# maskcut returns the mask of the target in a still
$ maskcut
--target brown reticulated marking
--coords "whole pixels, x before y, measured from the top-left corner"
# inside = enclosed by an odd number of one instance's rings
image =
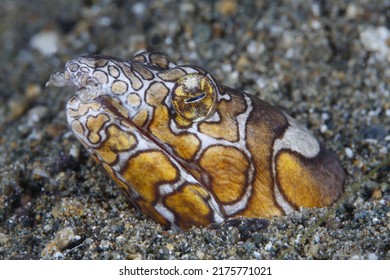
[[[141,75],[142,78],[146,80],[152,80],[154,77],[153,73],[146,68],[146,67],[141,64],[137,63],[132,63],[132,66],[135,71],[140,75]]]
[[[104,100],[104,103],[105,105],[109,105],[109,108],[107,109],[111,110],[113,109],[115,110],[114,114],[118,117],[118,116],[124,118],[128,118],[129,114],[128,109],[122,105],[122,102],[117,98],[110,98],[109,96],[100,97]]]
[[[95,70],[93,73],[93,77],[97,79],[100,83],[104,84],[108,83],[108,77],[106,72],[104,71],[99,70]]]
[[[130,67],[122,63],[118,63],[122,70],[125,75],[129,80],[133,89],[135,90],[139,90],[143,85],[142,81],[136,76]]]
[[[80,58],[79,62],[93,68],[96,68],[105,66],[108,62],[108,60],[103,58],[97,57],[84,57]]]
[[[89,130],[88,139],[92,144],[96,144],[100,141],[100,137],[99,133],[102,128],[107,121],[108,123],[109,117],[105,114],[99,114],[95,117],[96,116],[88,116],[86,124],[87,129]]]
[[[237,216],[256,217],[261,217],[270,218],[274,216],[278,216],[283,214],[275,199],[274,188],[274,180],[272,174],[272,166],[273,144],[276,139],[282,136],[288,125],[287,121],[283,114],[274,107],[258,99],[252,99],[252,105],[254,108],[249,117],[246,128],[247,145],[252,157],[256,172],[253,184],[253,191],[248,203],[248,207],[243,211],[237,214]]]
[[[184,159],[188,160],[192,158],[198,150],[200,145],[200,141],[195,135],[187,133],[177,134],[173,134],[169,126],[170,118],[168,108],[162,103],[168,93],[166,86],[158,82],[154,82],[149,88],[146,92],[146,102],[151,106],[155,107],[153,116],[152,121],[149,127],[152,134],[156,137],[163,142],[168,144],[175,150],[178,155]]]
[[[296,207],[322,207],[331,205],[342,194],[345,174],[341,166],[334,155],[322,148],[319,155],[316,158],[308,159],[297,153],[286,150],[280,151],[276,157],[276,171],[278,183],[285,199]]]
[[[165,69],[169,68],[169,63],[171,63],[175,64],[175,62],[170,58],[167,55],[159,53],[151,53],[149,59],[150,57],[150,62],[160,67]]]
[[[82,74],[81,78],[80,79],[80,84],[85,85],[86,85],[88,81],[90,78],[90,76],[86,74]],[[80,73],[82,72],[78,72],[78,74]]]
[[[99,102],[94,102],[84,103],[80,103],[78,109],[76,110],[74,110],[70,108],[67,109],[67,115],[71,117],[78,117],[86,114],[90,109],[94,111],[98,111],[101,107],[101,104],[97,103]],[[76,96],[75,98],[71,98],[68,102],[71,104],[78,100]]]
[[[204,122],[199,125],[199,130],[203,133],[212,137],[219,139],[224,139],[228,141],[234,142],[239,140],[239,134],[238,125],[236,117],[238,114],[243,113],[246,109],[246,104],[245,100],[241,96],[234,94],[230,94],[231,98],[231,101],[223,100],[220,101],[217,107],[217,111],[220,117],[220,122]]]
[[[175,122],[179,127],[183,129],[186,128],[190,127],[193,123],[192,121],[182,118],[180,115],[176,114],[174,117]]]
[[[116,66],[110,65],[108,67],[108,72],[110,75],[111,76],[114,78],[118,78],[120,74],[120,73],[119,69]]]
[[[74,121],[72,121],[71,126],[72,131],[77,135],[83,135],[84,133],[84,129],[81,123],[79,122],[81,121],[76,120]]]
[[[166,155],[159,151],[150,150],[148,151],[142,152],[130,158],[126,165],[121,172],[122,175],[126,182],[129,182],[145,202],[153,203],[157,198],[158,194],[157,189],[159,185],[167,183],[174,183],[178,178],[178,171]]]
[[[77,63],[73,63],[68,66],[68,67],[72,72],[76,72],[79,68],[79,65]]]
[[[166,70],[157,74],[162,80],[172,82],[177,80],[187,74],[186,73],[184,70],[183,70],[179,68],[174,68],[172,69]]]
[[[134,61],[142,63],[146,62],[146,56],[145,58],[144,53],[141,53],[137,55],[132,58],[131,61]]]
[[[114,125],[110,125],[106,131],[107,135],[106,139],[96,151],[100,156],[106,163],[111,164],[115,162],[118,156],[118,153],[132,149],[137,143],[137,141],[135,137],[132,133],[121,130],[118,126]]]
[[[77,95],[74,95],[76,96],[72,96],[69,100],[68,99],[67,106],[73,106],[80,101],[79,100],[77,97]]]
[[[177,220],[177,225],[182,229],[187,230],[193,226],[197,226],[204,227],[208,225],[213,222],[212,216],[213,212],[203,194],[204,192],[203,187],[198,185],[188,184],[179,189],[178,191],[171,194],[166,197],[164,203],[168,209],[169,209],[174,213]]]
[[[136,93],[130,93],[127,98],[127,102],[130,106],[134,107],[138,107],[141,103],[141,99],[139,95]]]
[[[235,147],[229,147],[220,145],[222,146],[213,146],[208,148],[202,155],[199,162],[200,166],[209,174],[211,175],[211,188],[219,200],[224,204],[233,203],[239,200],[244,194],[248,185],[247,178],[248,178],[249,162],[243,153]]]
[[[83,66],[80,68],[80,71],[86,74],[88,74],[90,71],[89,72],[90,68]]]
[[[128,88],[128,84],[126,82],[119,80],[117,80],[113,82],[111,86],[111,91],[115,94],[123,94],[127,92]]]

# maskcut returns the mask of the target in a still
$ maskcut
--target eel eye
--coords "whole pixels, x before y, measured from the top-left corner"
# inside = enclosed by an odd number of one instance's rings
[[[192,73],[184,76],[177,80],[173,90],[172,103],[177,114],[188,121],[197,122],[205,119],[211,116],[215,112],[217,96],[216,89],[209,78],[201,74]]]

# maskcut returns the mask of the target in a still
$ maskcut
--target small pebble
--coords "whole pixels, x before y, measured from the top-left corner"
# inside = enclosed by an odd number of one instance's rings
[[[271,241],[265,246],[265,250],[270,251],[272,248],[272,242]]]
[[[50,259],[55,258],[53,259],[63,258],[63,254],[62,250],[66,248],[70,243],[74,241],[75,234],[71,227],[66,227],[61,230],[57,232],[53,240],[48,243],[43,250],[41,254],[44,259]]]
[[[353,158],[354,154],[352,149],[348,147],[347,146],[344,150],[347,157],[349,158]]]
[[[360,15],[361,13],[362,15],[362,9],[353,3],[349,3],[351,4],[348,4],[346,12],[346,17],[349,19],[354,19]]]
[[[123,245],[125,243],[126,239],[124,236],[120,235],[119,237],[118,235],[115,239],[116,244],[119,245]]]
[[[99,248],[103,250],[108,250],[112,247],[112,243],[110,241],[106,240],[102,240],[100,243]]]
[[[196,255],[199,260],[203,260],[205,255],[204,252],[200,251],[196,251]]]
[[[253,254],[256,259],[259,260],[261,259],[261,254],[259,252],[255,251],[254,250]]]
[[[38,51],[43,55],[47,57],[54,55],[58,51],[59,45],[59,36],[57,32],[55,31],[43,31],[36,34],[32,37],[30,42],[30,46]]]
[[[70,149],[69,152],[69,153],[74,159],[78,159],[80,152],[79,146],[74,144],[73,144]]]
[[[173,251],[174,250],[174,246],[171,244],[167,244],[166,247],[168,250]]]
[[[41,93],[42,89],[38,84],[34,83],[28,85],[25,92],[25,96],[29,99],[34,99],[38,97]]]
[[[28,119],[28,124],[31,125],[32,125],[41,121],[41,119],[45,117],[46,116],[48,112],[48,108],[44,106],[36,106],[28,111],[27,113]]]
[[[146,8],[146,7],[145,3],[142,2],[138,2],[133,5],[131,11],[132,9],[132,11],[136,16],[141,17],[144,15]]]
[[[390,36],[390,30],[383,26],[379,26],[377,27],[369,27],[360,33],[360,39],[364,47],[368,51],[378,53],[382,57],[386,58],[390,63],[390,48],[389,44]]]

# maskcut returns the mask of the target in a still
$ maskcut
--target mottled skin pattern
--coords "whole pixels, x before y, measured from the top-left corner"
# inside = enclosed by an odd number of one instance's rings
[[[96,56],[86,56],[67,62],[64,73],[53,74],[48,84],[56,86],[72,85],[77,90],[75,95],[68,101],[66,111],[69,124],[76,136],[124,192],[131,202],[143,212],[162,224],[175,229],[187,229],[193,226],[204,226],[237,217],[256,217],[269,218],[291,212],[300,207],[321,207],[330,205],[342,195],[345,173],[335,156],[324,149],[310,133],[282,111],[244,92],[221,85],[206,70],[193,66],[179,66],[164,54],[143,52],[128,61],[112,57]]]

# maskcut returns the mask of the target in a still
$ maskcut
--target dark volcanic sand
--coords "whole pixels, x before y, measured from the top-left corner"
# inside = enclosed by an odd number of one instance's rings
[[[390,140],[390,1],[256,1],[238,1],[224,0],[211,4],[207,1],[151,1],[144,5],[142,1],[129,4],[125,1],[57,1],[40,0],[31,5],[29,1],[2,0],[0,6],[0,77],[0,259],[276,259],[389,259],[389,196],[389,163],[362,181],[365,175],[389,156]],[[258,232],[252,232],[244,227],[224,227],[212,230],[195,228],[185,233],[177,233],[164,229],[129,205],[114,184],[93,161],[67,127],[64,106],[71,93],[70,89],[48,89],[43,86],[52,72],[63,71],[64,63],[83,54],[96,53],[126,58],[142,49],[163,51],[180,63],[191,63],[208,69],[217,79],[230,86],[243,89],[282,108],[308,127],[326,146],[337,154],[348,174],[346,187],[351,193],[317,226],[329,209],[305,210],[273,220],[268,228]],[[97,3],[89,6],[80,2]]]

